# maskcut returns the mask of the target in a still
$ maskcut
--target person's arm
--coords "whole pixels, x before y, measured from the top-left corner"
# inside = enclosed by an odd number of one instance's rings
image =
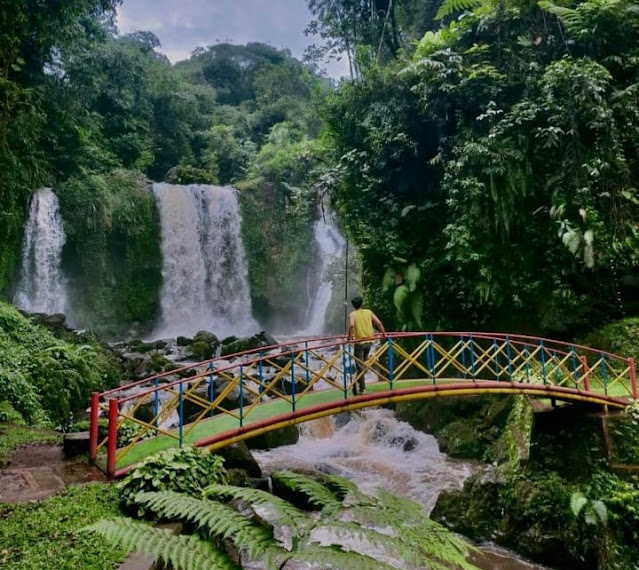
[[[382,337],[386,337],[386,332],[382,323],[380,319],[373,313],[371,313],[371,317],[373,324],[378,330],[381,333]]]
[[[353,314],[349,314],[349,325],[347,335],[347,341],[352,341],[354,333],[355,325],[355,318]]]

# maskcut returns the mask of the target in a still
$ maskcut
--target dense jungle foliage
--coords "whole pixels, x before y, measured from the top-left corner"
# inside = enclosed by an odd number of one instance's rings
[[[73,0],[61,10],[34,2],[9,2],[2,10],[0,135],[1,159],[0,289],[9,296],[16,281],[21,235],[31,190],[44,184],[57,188],[70,241],[64,253],[78,323],[113,334],[150,325],[156,315],[160,278],[157,214],[144,186],[151,180],[230,183],[243,188],[244,230],[255,314],[266,322],[287,313],[293,322],[301,318],[300,291],[307,289],[306,256],[313,251],[311,228],[318,200],[331,196],[347,232],[360,253],[366,298],[392,328],[491,328],[574,336],[612,319],[637,313],[637,229],[639,12],[631,0],[594,0],[564,4],[467,0],[419,3],[409,0],[308,0],[313,19],[307,30],[321,41],[308,50],[309,61],[345,56],[352,75],[336,89],[289,53],[261,44],[220,44],[196,49],[188,60],[172,66],[159,51],[159,40],[148,31],[119,36],[113,22],[116,1]]]
[[[360,80],[345,85],[326,104],[327,137],[339,157],[330,181],[345,224],[363,256],[364,281],[373,304],[409,327],[488,328],[568,334],[637,309],[631,299],[637,288],[639,136],[639,11],[633,2],[598,0],[565,4],[450,0],[443,3],[421,39],[398,25],[379,29],[357,2],[337,2],[346,20],[353,18],[369,32],[353,36],[358,28],[326,21],[329,2],[312,2],[325,32],[345,46],[360,41],[352,56]],[[385,46],[389,34],[403,39],[403,50]],[[413,2],[397,2],[388,10],[400,12]]]

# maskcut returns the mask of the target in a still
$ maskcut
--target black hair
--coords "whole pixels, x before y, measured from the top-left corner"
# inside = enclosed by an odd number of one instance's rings
[[[359,309],[363,305],[363,301],[361,297],[359,296],[357,296],[353,298],[352,297],[351,302],[352,304],[355,309]]]

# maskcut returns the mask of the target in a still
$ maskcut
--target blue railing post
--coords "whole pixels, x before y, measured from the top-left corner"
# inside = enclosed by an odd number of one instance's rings
[[[388,349],[389,378],[389,386],[391,390],[393,389],[394,373],[394,361],[393,340],[391,337],[387,337]]]
[[[308,341],[305,341],[305,360],[306,376],[306,380],[307,386],[310,382],[309,359],[308,346]]]
[[[183,443],[183,428],[184,424],[183,411],[183,382],[180,382],[179,387],[179,447],[182,447]]]
[[[573,382],[575,383],[575,387],[578,388],[579,384],[578,380],[579,378],[577,362],[577,357],[574,345],[571,345],[571,359],[573,370]]]
[[[524,343],[524,355],[525,363],[526,381],[529,382],[530,376],[529,354],[528,345]]]
[[[507,359],[507,366],[508,370],[509,382],[512,382],[512,368],[511,347],[510,340],[508,335],[506,335],[506,339]]]
[[[294,369],[295,359],[295,355],[291,353],[291,391],[292,411],[294,412],[296,409],[296,389]]]
[[[160,423],[159,416],[160,411],[160,407],[159,388],[158,390],[159,382],[159,378],[155,378],[154,381],[155,392],[154,397],[154,408],[155,428],[159,428]]]
[[[547,384],[546,366],[545,357],[545,349],[543,340],[541,340],[540,343],[540,354],[542,367],[542,371],[543,385]]]
[[[556,350],[553,350],[553,360],[555,365],[554,374],[554,383],[555,385],[559,385],[558,376],[559,378],[559,366],[557,360],[557,355]]]
[[[428,349],[428,352],[430,356],[429,361],[430,359],[430,370],[432,378],[433,384],[436,384],[436,366],[435,359],[434,340],[432,334],[428,334],[427,337],[430,341]]]
[[[473,380],[476,380],[475,369],[475,360],[474,343],[473,338],[471,333],[469,336],[470,358],[471,360],[471,372]]]
[[[463,370],[464,370],[463,375],[464,379],[468,378],[467,377],[466,356],[466,352],[465,339],[463,335],[461,335],[460,338],[462,345],[461,357]]]
[[[243,366],[240,366],[239,385],[239,405],[240,403],[239,410],[239,419],[240,427],[243,427],[244,419],[244,412],[243,408],[244,404],[243,370]]]
[[[601,354],[601,359],[602,377],[604,388],[604,394],[608,396],[608,375],[606,363],[606,359],[605,355],[602,351]]]
[[[261,349],[258,353],[259,358],[258,365],[258,369],[259,385],[258,392],[261,396],[262,394],[264,389],[263,368],[263,352]]]
[[[348,392],[347,369],[347,357],[348,343],[344,343],[342,346],[342,355],[343,377],[343,385],[344,399],[348,398]]]
[[[209,404],[213,404],[215,397],[215,391],[214,376],[212,372],[214,369],[214,364],[211,362],[208,367],[209,372],[211,372],[208,377],[208,394]],[[209,412],[209,417],[212,417],[214,414],[214,410],[212,406]]]

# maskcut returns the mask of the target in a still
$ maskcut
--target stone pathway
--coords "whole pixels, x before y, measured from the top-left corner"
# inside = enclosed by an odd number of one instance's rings
[[[29,444],[15,451],[7,468],[0,469],[0,502],[9,503],[18,503],[42,499],[60,492],[68,485],[93,481],[104,481],[105,477],[97,468],[90,466],[85,458],[70,460],[64,459],[61,445],[39,444]]]

